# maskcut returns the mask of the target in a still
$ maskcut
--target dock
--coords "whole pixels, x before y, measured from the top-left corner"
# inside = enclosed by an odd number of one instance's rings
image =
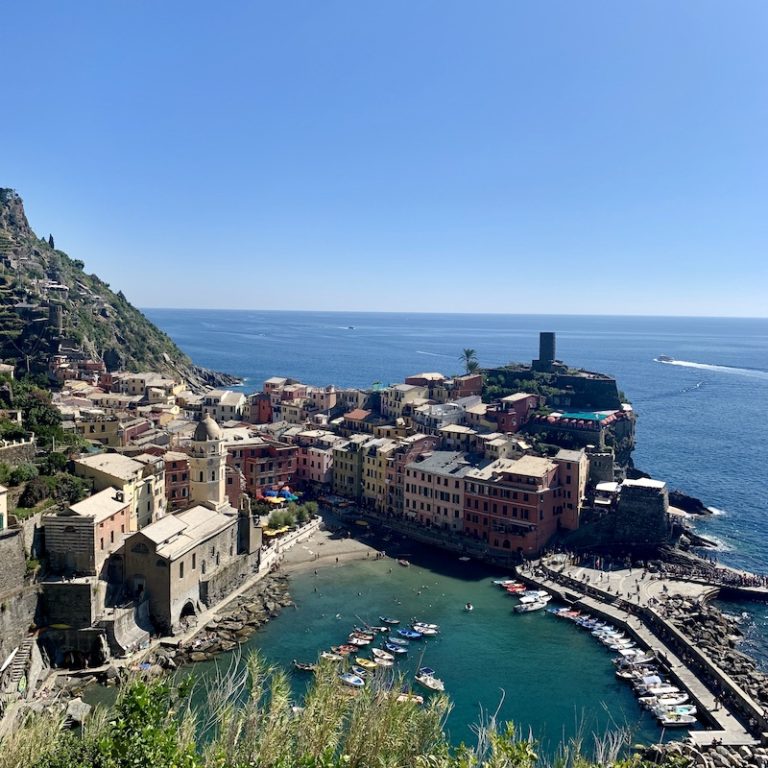
[[[768,724],[762,706],[747,694],[656,609],[666,595],[682,595],[698,600],[706,600],[717,594],[718,586],[681,579],[639,579],[639,570],[626,569],[605,574],[596,570],[572,565],[567,560],[550,558],[532,562],[517,571],[518,577],[530,585],[551,592],[564,602],[587,613],[599,616],[622,628],[642,646],[654,652],[671,677],[689,696],[696,706],[705,730],[689,730],[688,737],[693,745],[703,746],[715,743],[727,746],[751,746],[768,743]]]

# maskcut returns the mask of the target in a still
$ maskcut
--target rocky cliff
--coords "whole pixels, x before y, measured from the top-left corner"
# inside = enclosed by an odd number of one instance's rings
[[[53,238],[40,238],[32,231],[25,214],[21,197],[12,189],[0,188],[0,359],[15,364],[18,369],[38,373],[46,372],[52,355],[64,352],[104,361],[109,370],[153,370],[167,373],[185,380],[196,391],[207,385],[224,385],[236,383],[236,378],[195,366],[171,339],[135,308],[119,290],[115,292],[96,275],[86,273],[84,263],[55,248]]]

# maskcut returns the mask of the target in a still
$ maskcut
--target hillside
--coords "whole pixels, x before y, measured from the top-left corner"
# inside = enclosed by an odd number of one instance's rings
[[[156,370],[182,378],[198,391],[206,384],[221,385],[236,383],[235,378],[195,366],[167,335],[159,329],[128,301],[121,291],[115,292],[96,275],[86,273],[84,263],[55,248],[53,241],[38,237],[28,223],[21,197],[12,189],[0,188],[0,359],[32,373],[47,373],[50,357],[61,352],[81,353],[91,359],[103,360],[109,370]]]

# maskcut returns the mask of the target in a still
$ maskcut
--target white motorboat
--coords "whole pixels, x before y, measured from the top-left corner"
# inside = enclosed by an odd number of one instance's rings
[[[547,592],[543,590],[525,590],[522,594],[523,597],[529,597],[550,598],[551,600],[551,595]]]
[[[431,626],[415,623],[411,626],[413,630],[425,636],[434,636],[438,634],[439,630]]]
[[[683,727],[695,724],[697,722],[697,718],[693,715],[681,714],[666,714],[658,717],[660,724],[665,727]]]
[[[528,604],[536,602],[542,602],[547,603],[552,599],[550,594],[545,593],[539,596],[535,595],[524,595],[519,597],[519,602],[522,604]]]
[[[515,606],[514,607],[514,611],[518,613],[522,613],[535,611],[543,609],[547,607],[547,602],[539,600],[525,603],[521,603]]]
[[[365,683],[362,677],[351,672],[344,672],[339,674],[339,678],[342,683],[351,687],[358,688],[363,687]]]
[[[695,716],[697,713],[697,709],[695,705],[691,704],[682,704],[684,705],[672,706],[658,705],[651,707],[651,711],[657,716],[668,715],[691,715]]]
[[[420,684],[429,690],[441,692],[445,690],[444,682],[438,678],[435,677],[435,671],[428,667],[421,667],[415,676],[415,680]]]
[[[416,620],[411,623],[413,627],[417,626],[438,631],[440,629],[439,625]],[[421,631],[420,629],[415,631]]]
[[[649,708],[659,705],[666,706],[678,706],[687,703],[689,699],[688,695],[682,692],[668,695],[658,697],[654,695],[641,696],[639,699],[640,703]]]
[[[607,646],[610,650],[614,651],[618,651],[624,649],[632,649],[636,647],[636,643],[630,640],[626,640],[624,641],[620,641],[616,643],[608,643]]]

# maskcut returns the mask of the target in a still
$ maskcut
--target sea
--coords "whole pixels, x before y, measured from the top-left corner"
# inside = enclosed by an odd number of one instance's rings
[[[265,379],[278,374],[312,384],[365,387],[402,381],[405,376],[424,371],[461,372],[460,351],[473,348],[481,366],[488,367],[537,358],[539,331],[557,333],[557,357],[571,366],[613,375],[638,414],[635,465],[673,487],[701,499],[713,514],[694,521],[698,532],[718,544],[710,554],[726,565],[768,573],[768,472],[766,462],[768,431],[768,319],[631,317],[590,316],[145,309],[145,313],[198,364],[242,377],[244,392],[257,391]],[[393,609],[391,600],[413,598],[403,613],[424,613],[419,585],[427,585],[435,598],[426,615],[455,628],[459,641],[446,636],[430,644],[423,663],[442,668],[455,704],[448,724],[461,740],[472,737],[468,729],[481,710],[492,713],[503,695],[502,712],[554,742],[586,722],[593,731],[615,720],[630,723],[645,737],[652,726],[616,680],[602,648],[549,615],[512,616],[489,585],[491,574],[424,566],[417,572],[384,574],[382,565],[363,564],[294,579],[298,610],[286,613],[253,639],[253,644],[278,663],[313,656],[317,639],[338,641],[337,607],[348,605],[362,611]],[[756,604],[730,604],[725,609],[742,616],[746,649],[768,670],[768,607]],[[479,607],[469,617],[456,610],[469,599]],[[673,362],[658,362],[659,355],[673,358]]]

